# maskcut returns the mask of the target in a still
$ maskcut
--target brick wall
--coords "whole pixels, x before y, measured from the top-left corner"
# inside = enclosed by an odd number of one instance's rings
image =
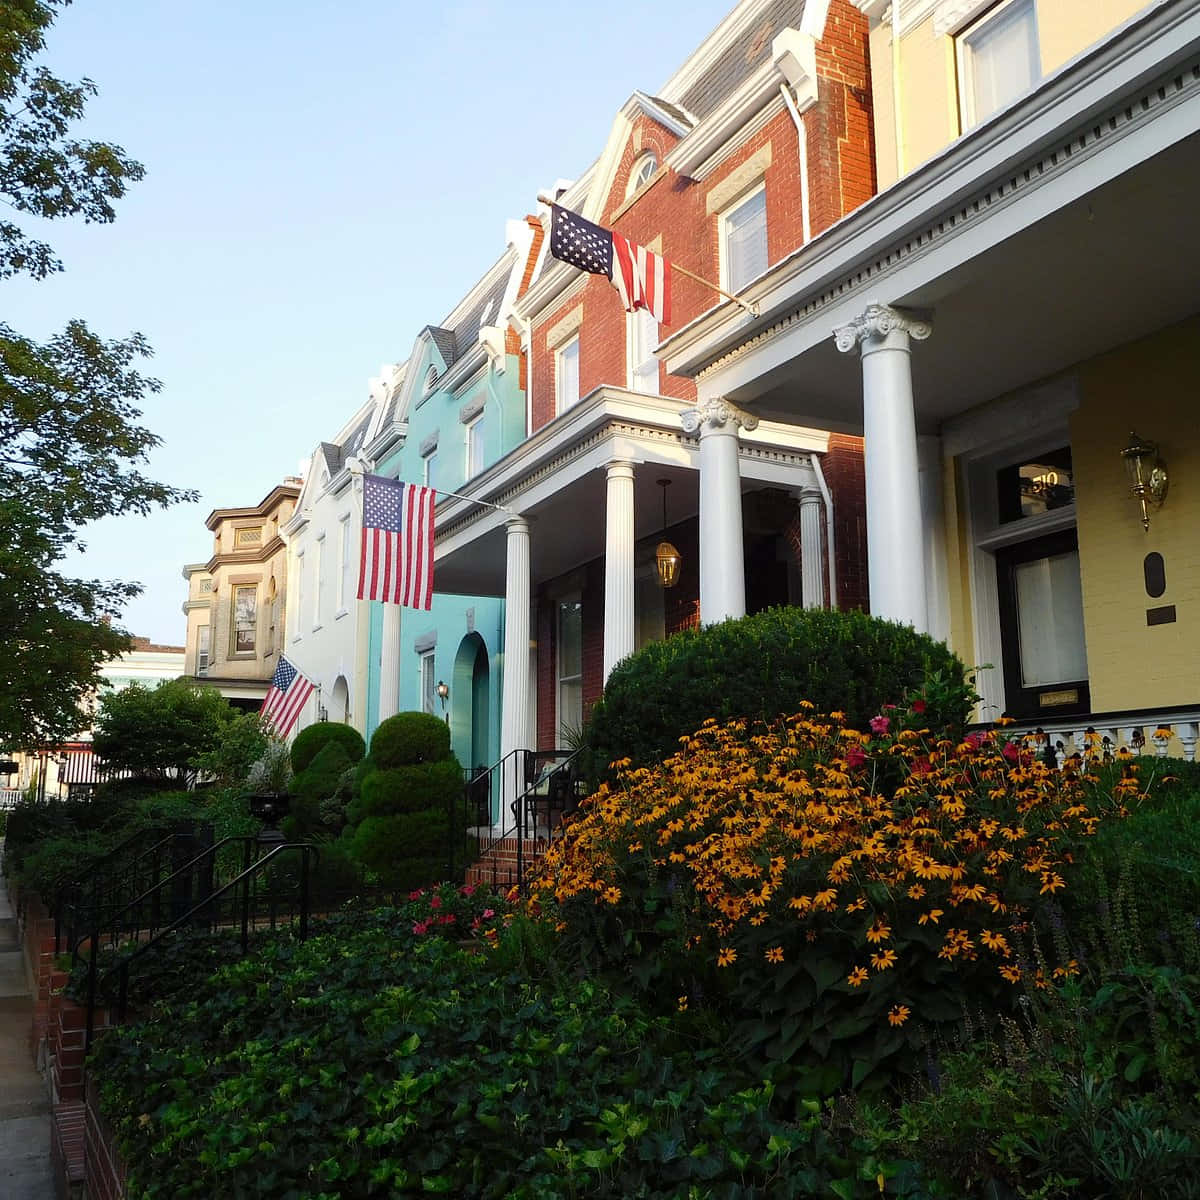
[[[85,1148],[84,1161],[86,1192],[88,1200],[120,1200],[125,1194],[125,1170],[118,1153],[112,1131],[99,1109],[97,1089],[94,1080],[88,1079],[84,1112],[84,1128]]]
[[[600,221],[644,245],[659,248],[668,259],[712,281],[720,280],[718,213],[707,213],[708,194],[769,144],[771,160],[764,173],[769,261],[775,263],[803,244],[797,129],[785,110],[744,141],[703,181],[690,180],[665,168],[628,203],[624,195],[631,168],[646,149],[653,149],[661,161],[678,139],[644,113],[634,121],[608,196],[601,208]],[[817,46],[818,104],[804,116],[807,137],[811,226],[814,237],[871,196],[875,190],[866,19],[846,0],[833,0],[823,41]],[[555,416],[554,346],[546,336],[578,306],[584,308],[580,337],[580,395],[603,385],[627,386],[626,316],[609,281],[589,275],[580,289],[532,317],[533,392],[530,401],[532,430],[540,428]],[[664,337],[714,305],[719,298],[713,290],[676,273],[673,285],[673,320]],[[692,380],[667,375],[660,365],[659,393],[691,403],[696,396]]]

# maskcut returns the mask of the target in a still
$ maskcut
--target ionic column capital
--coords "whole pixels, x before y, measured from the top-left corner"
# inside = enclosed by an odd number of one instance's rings
[[[868,305],[862,314],[849,324],[838,327],[834,330],[837,349],[844,354],[870,342],[884,341],[889,334],[902,333],[915,340],[925,340],[932,334],[932,323],[929,314],[895,308],[891,306],[874,303]]]
[[[747,431],[753,431],[760,422],[756,416],[740,408],[732,402],[722,397],[715,397],[699,402],[694,408],[683,411],[680,415],[684,430],[689,436],[699,433],[702,437],[706,432],[724,430],[727,425],[733,424],[731,432],[736,435],[739,427]]]

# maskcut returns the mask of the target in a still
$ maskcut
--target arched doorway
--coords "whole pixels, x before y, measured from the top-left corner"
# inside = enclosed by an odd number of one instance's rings
[[[345,723],[349,721],[349,694],[347,682],[344,676],[339,676],[333,685],[328,706],[327,716],[330,721]]]
[[[486,644],[476,632],[464,637],[455,656],[450,693],[450,724],[455,752],[464,766],[470,768],[489,767],[493,760],[493,749],[490,744],[489,697],[490,685],[490,667]]]

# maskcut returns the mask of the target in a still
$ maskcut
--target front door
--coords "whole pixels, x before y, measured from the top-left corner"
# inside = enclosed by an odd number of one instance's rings
[[[1077,533],[1070,529],[1017,544],[996,553],[1003,666],[1007,714],[1018,719],[1051,719],[1088,712],[1090,704]]]

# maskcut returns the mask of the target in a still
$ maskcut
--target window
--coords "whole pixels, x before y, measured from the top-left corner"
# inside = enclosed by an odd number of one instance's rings
[[[720,244],[722,285],[730,292],[737,294],[752,280],[764,273],[768,265],[765,186],[760,185],[758,189],[720,217]]]
[[[964,130],[974,126],[1030,89],[1041,77],[1040,61],[1034,0],[1006,0],[964,30],[957,38],[961,117]]]
[[[565,343],[557,350],[555,355],[557,412],[563,413],[577,403],[580,397],[580,376],[579,372],[580,358],[579,337],[575,336]]]
[[[633,195],[637,190],[651,179],[657,171],[658,163],[656,156],[653,151],[648,151],[635,161],[628,180],[625,193],[626,198]]]
[[[313,629],[319,628],[322,620],[322,598],[325,549],[325,536],[323,534],[317,538],[315,546],[313,612]]]
[[[580,597],[576,594],[559,600],[557,608],[557,700],[558,734],[561,744],[570,744],[569,739],[578,734],[583,722],[582,699],[582,606]]]
[[[484,468],[484,461],[485,414],[481,413],[466,425],[466,478],[470,479],[479,474]]]
[[[251,654],[257,651],[257,585],[234,586],[232,599],[233,609],[233,640],[232,653],[237,654]]]
[[[627,342],[629,354],[629,390],[650,394],[657,394],[659,385],[658,361],[653,352],[659,338],[659,327],[652,314],[644,309],[638,309],[627,317]]]
[[[435,656],[433,650],[420,654],[420,680],[421,712],[435,714],[436,689],[435,678]]]
[[[1029,460],[1003,467],[997,471],[997,496],[999,522],[1004,523],[1042,515],[1047,512],[1072,505],[1075,499],[1073,481],[1071,449],[1068,445],[1055,450],[1041,453]]]
[[[256,547],[262,545],[262,526],[241,528],[235,529],[235,548]]]
[[[306,563],[304,551],[300,551],[297,555],[295,570],[296,583],[295,588],[295,611],[293,619],[293,637],[298,638],[302,636],[302,627],[305,598],[305,575]]]
[[[197,628],[197,647],[196,676],[204,676],[208,674],[210,663],[210,625],[202,625]]]
[[[344,612],[353,592],[353,579],[351,574],[353,563],[351,551],[350,521],[348,513],[339,520],[339,560],[340,566],[337,585],[336,605],[339,613]]]
[[[423,456],[423,484],[428,487],[437,488],[437,465],[438,459],[437,450],[435,449]]]

